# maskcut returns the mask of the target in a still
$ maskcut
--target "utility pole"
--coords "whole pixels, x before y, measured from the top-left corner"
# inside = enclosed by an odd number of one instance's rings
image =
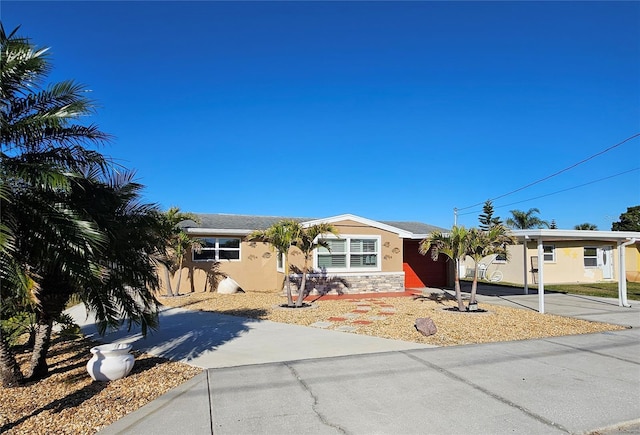
[[[454,210],[454,227],[457,226],[458,209],[454,207],[453,212]]]

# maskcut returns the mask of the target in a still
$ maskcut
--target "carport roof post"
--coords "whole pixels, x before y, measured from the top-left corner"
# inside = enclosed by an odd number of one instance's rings
[[[614,231],[572,230],[544,229],[529,229],[525,230],[512,230],[511,233],[517,240],[525,245],[524,249],[526,253],[526,243],[530,240],[537,240],[538,244],[538,258],[543,260],[544,256],[543,248],[544,242],[559,241],[590,241],[613,242],[617,244],[619,252],[618,281],[618,305],[627,307],[631,306],[627,303],[626,270],[624,252],[624,248],[640,239],[640,232]],[[539,305],[538,311],[544,314],[544,261],[538,261],[538,283]],[[526,255],[523,270],[525,293],[528,293],[527,270]]]

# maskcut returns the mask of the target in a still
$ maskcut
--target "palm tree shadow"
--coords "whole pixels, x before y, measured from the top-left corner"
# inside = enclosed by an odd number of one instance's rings
[[[90,322],[80,326],[83,332],[92,339],[109,343],[118,341],[130,343],[136,350],[172,360],[188,362],[229,342],[247,333],[251,328],[252,323],[260,321],[255,319],[211,312],[190,311],[178,308],[167,308],[160,311],[160,327],[143,338],[139,327],[133,326],[130,331],[124,326],[117,330],[110,331],[102,337],[98,335],[95,323]],[[253,309],[254,313],[243,313],[259,317],[267,314],[261,313]]]
[[[457,299],[452,295],[445,291],[440,292],[431,292],[428,296],[422,295],[417,295],[413,297],[413,300],[422,301],[428,300],[433,301],[439,304],[443,304],[443,301],[454,301]]]
[[[78,406],[87,400],[96,395],[106,387],[107,383],[101,382],[92,382],[81,389],[69,395],[53,401],[46,405],[34,410],[29,414],[23,416],[17,420],[12,422],[9,422],[0,427],[0,433],[6,432],[45,411],[52,411],[53,413],[57,413],[69,408],[72,408]]]

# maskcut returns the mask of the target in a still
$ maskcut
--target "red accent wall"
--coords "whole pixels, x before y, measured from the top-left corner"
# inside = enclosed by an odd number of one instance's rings
[[[442,287],[446,286],[447,280],[447,270],[446,257],[441,254],[437,261],[432,260],[430,255],[421,255],[419,252],[419,240],[404,240],[403,249],[403,269],[405,273],[405,288],[436,287]]]

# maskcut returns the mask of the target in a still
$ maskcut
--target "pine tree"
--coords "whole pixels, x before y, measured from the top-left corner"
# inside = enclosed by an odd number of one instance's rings
[[[493,217],[494,209],[491,200],[487,200],[483,207],[483,213],[479,215],[479,221],[480,223],[479,228],[484,231],[487,231],[493,227],[503,224],[499,217]]]

